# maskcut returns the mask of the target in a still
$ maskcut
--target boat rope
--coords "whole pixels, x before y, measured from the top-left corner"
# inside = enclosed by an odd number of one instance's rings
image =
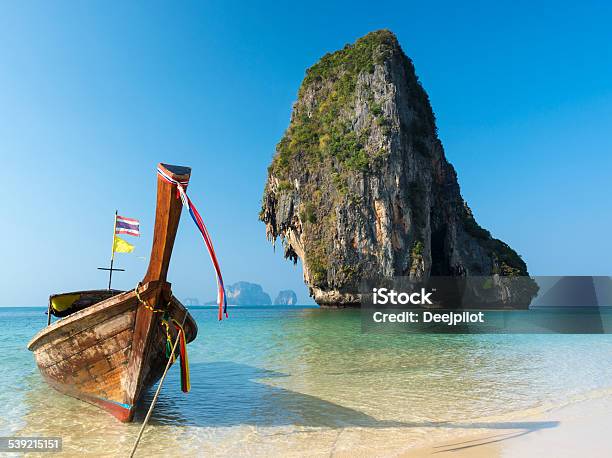
[[[206,246],[214,268],[216,273],[216,277],[218,289],[218,302],[219,308],[218,319],[222,321],[223,315],[228,318],[227,307],[227,300],[222,276],[218,261],[214,250],[211,238],[201,216],[193,203],[186,193],[185,189],[189,182],[175,180],[158,166],[157,172],[160,177],[167,182],[176,185],[178,196],[181,200],[183,205],[189,212],[201,235]]]
[[[152,306],[149,305],[146,301],[142,299],[138,291],[141,286],[141,285],[140,281],[135,288],[134,291],[135,295],[138,300],[143,306],[149,310],[154,313],[161,313],[167,311],[163,309],[156,309]]]
[[[160,393],[163,384],[169,369],[173,363],[173,358],[169,358],[164,371],[160,379],[158,386],[139,432],[130,454],[129,457],[133,458],[141,439],[147,424],[149,420]],[[172,353],[173,355],[181,339],[182,334],[184,339],[184,332],[183,328],[188,314],[186,310],[182,323],[179,329],[178,334],[172,348]]]

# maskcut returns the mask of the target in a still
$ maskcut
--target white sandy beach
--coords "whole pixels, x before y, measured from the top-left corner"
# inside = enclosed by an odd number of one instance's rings
[[[612,421],[612,396],[607,395],[569,404],[561,408],[549,410],[542,415],[525,417],[525,426],[501,431],[496,429],[480,435],[471,435],[466,431],[465,437],[420,448],[401,456],[408,458],[417,458],[429,456],[444,457],[501,457],[505,458],[552,457],[577,457],[602,458],[612,456],[612,437],[609,432]],[[535,421],[550,423],[550,427],[545,427],[532,430],[527,425]]]

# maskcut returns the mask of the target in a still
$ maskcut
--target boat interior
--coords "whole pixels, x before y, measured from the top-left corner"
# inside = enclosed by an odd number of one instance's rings
[[[49,310],[52,315],[58,317],[64,317],[98,303],[123,292],[119,290],[107,289],[101,290],[93,290],[70,292],[57,294],[50,296],[49,301],[50,303]]]

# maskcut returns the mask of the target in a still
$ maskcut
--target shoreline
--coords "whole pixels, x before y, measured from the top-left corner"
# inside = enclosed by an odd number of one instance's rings
[[[612,441],[607,436],[612,417],[612,389],[592,391],[579,399],[571,400],[559,406],[542,409],[539,413],[527,411],[508,424],[515,423],[516,427],[500,429],[491,429],[476,434],[465,428],[465,434],[458,434],[455,438],[436,441],[418,446],[412,450],[396,455],[403,458],[444,457],[466,458],[497,457],[516,457],[569,456],[609,457],[612,453]]]

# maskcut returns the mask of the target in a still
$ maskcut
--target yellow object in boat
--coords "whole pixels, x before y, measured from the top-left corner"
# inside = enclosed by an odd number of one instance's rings
[[[74,302],[80,298],[81,294],[66,294],[62,295],[56,296],[51,299],[51,305],[54,310],[58,312],[62,312],[70,308]]]

